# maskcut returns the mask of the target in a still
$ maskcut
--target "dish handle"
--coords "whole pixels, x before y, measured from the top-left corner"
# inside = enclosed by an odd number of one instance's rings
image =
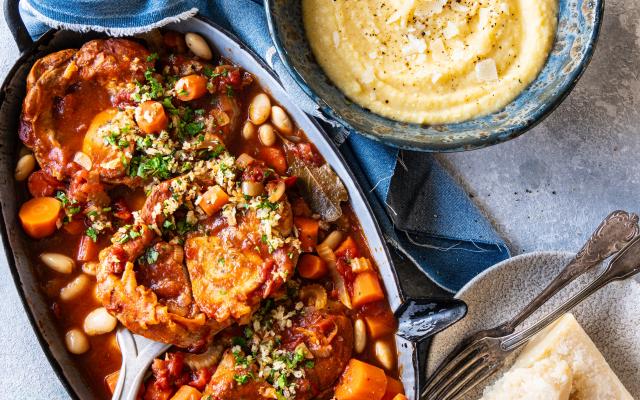
[[[28,31],[20,14],[19,7],[19,0],[5,0],[3,6],[5,20],[21,54],[23,53],[33,45],[33,41]]]

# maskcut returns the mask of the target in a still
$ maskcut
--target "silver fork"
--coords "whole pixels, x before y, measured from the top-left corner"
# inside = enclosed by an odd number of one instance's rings
[[[624,280],[640,272],[640,237],[636,237],[615,256],[610,262],[603,273],[598,276],[594,281],[555,310],[530,327],[520,332],[501,337],[487,337],[477,341],[463,350],[446,366],[449,373],[438,377],[438,384],[427,388],[422,394],[421,400],[454,400],[459,398],[503,366],[512,352],[526,343],[534,335],[552,323],[592,294],[613,281]]]

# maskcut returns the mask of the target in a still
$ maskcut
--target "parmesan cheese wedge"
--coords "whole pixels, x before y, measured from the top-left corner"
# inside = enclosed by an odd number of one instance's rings
[[[633,398],[620,381],[590,338],[571,314],[566,314],[552,325],[534,337],[519,356],[512,368],[493,386],[486,391],[483,400],[518,399],[599,400],[633,400]],[[555,389],[542,397],[522,397],[522,393],[526,392],[528,396],[532,396],[538,390]],[[570,383],[570,395],[566,396],[566,386],[560,385],[562,381]],[[539,381],[550,385],[537,385]],[[529,377],[525,379],[523,374]]]
[[[556,356],[533,363],[530,367],[513,368],[508,372],[494,385],[485,391],[484,400],[512,400],[516,398],[519,400],[569,400],[572,386],[573,378],[571,370],[567,362]]]

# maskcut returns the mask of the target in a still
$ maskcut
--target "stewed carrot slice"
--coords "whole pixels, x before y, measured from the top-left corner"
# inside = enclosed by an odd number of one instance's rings
[[[186,76],[180,79],[176,82],[175,87],[176,96],[179,100],[186,101],[190,101],[202,97],[207,91],[206,87],[207,85],[207,80],[203,75],[192,75]]]
[[[382,369],[356,359],[351,359],[341,377],[335,389],[334,396],[336,400],[381,400],[386,390],[387,382],[387,377]]]
[[[32,237],[38,239],[46,237],[52,234],[56,231],[59,218],[62,207],[61,202],[55,198],[51,197],[40,197],[30,199],[21,206],[19,213],[19,218],[24,229],[27,234]]]
[[[199,391],[191,386],[187,385],[180,386],[180,388],[172,398],[171,396],[171,400],[197,400],[201,399],[202,395]]]
[[[402,383],[398,380],[387,376],[387,384],[384,396],[383,396],[382,400],[396,400],[398,395],[404,395],[404,389]]]
[[[152,134],[158,133],[166,128],[168,124],[168,118],[162,104],[156,101],[145,101],[138,106],[135,111],[135,116],[136,122],[143,133]]]
[[[315,255],[311,254],[303,254],[300,258],[297,268],[300,276],[306,279],[318,279],[322,277],[327,274],[328,268],[326,264],[322,259]]]
[[[371,302],[382,300],[384,299],[384,293],[382,289],[377,276],[375,272],[371,271],[358,273],[353,283],[353,291],[352,302],[354,307],[358,307]]]

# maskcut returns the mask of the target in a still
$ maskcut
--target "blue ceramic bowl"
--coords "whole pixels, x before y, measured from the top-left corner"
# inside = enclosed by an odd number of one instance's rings
[[[305,92],[312,97],[326,116],[337,121],[350,131],[356,131],[371,138],[399,148],[436,152],[462,151],[480,148],[509,140],[522,134],[540,122],[564,100],[581,76],[590,61],[598,38],[604,7],[604,0],[559,0],[558,27],[554,46],[543,70],[527,89],[501,111],[461,123],[429,126],[395,121],[373,113],[350,101],[326,76],[315,60],[307,42],[302,20],[300,0],[265,0],[270,31],[278,52],[286,67]]]

